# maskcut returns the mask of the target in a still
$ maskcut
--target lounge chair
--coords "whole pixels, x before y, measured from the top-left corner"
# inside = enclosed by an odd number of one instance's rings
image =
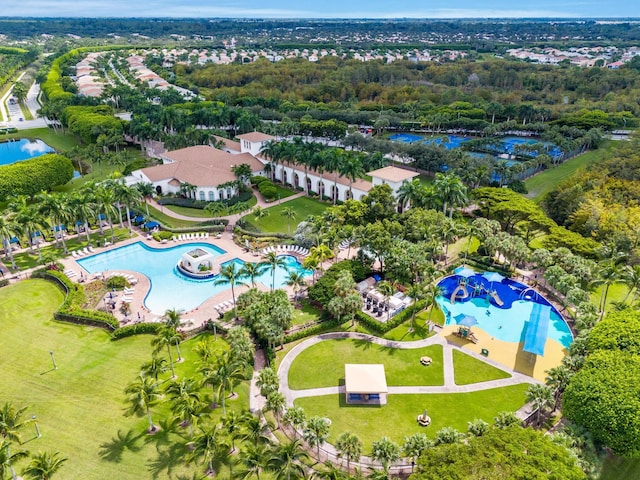
[[[105,241],[103,246],[106,247],[110,246],[113,244],[109,241]]]
[[[76,254],[80,257],[84,256],[84,252],[80,250],[78,250],[77,249]]]
[[[85,247],[82,251],[82,252],[84,255],[88,255],[90,253],[88,249],[88,247]]]
[[[89,252],[90,253],[94,253],[95,250],[94,249],[92,246],[88,246],[87,248]]]
[[[78,255],[76,251],[72,251],[71,254],[73,258],[78,258]]]
[[[209,237],[209,232],[205,232],[205,238],[208,239]]]
[[[67,277],[71,278],[77,275],[76,272],[69,270],[67,270],[64,272]]]
[[[133,299],[130,297],[124,297],[120,300],[124,303],[132,303]]]

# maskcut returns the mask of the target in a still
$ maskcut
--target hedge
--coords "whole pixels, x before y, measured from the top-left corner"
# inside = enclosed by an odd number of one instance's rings
[[[162,326],[162,324],[154,323],[140,323],[118,328],[112,332],[112,340],[116,340],[135,335],[142,334],[157,334]]]
[[[389,319],[390,320],[384,323],[373,318],[361,311],[357,312],[355,317],[358,322],[369,329],[381,333],[385,333],[397,327],[409,319],[415,310],[417,313],[426,307],[426,301],[420,301],[415,304],[408,307]]]
[[[252,237],[259,238],[268,238],[270,237],[278,239],[293,239],[293,236],[285,233],[275,232],[258,232],[247,230],[238,226],[236,226],[233,233],[245,235]]]
[[[225,202],[213,202],[191,199],[193,198],[177,197],[169,196],[160,198],[156,201],[162,205],[173,205],[183,207],[198,209],[203,209],[210,203],[220,203],[226,207],[230,207],[238,203],[250,201],[254,194],[249,190],[245,190]]]
[[[334,319],[323,321],[309,328],[297,331],[285,336],[284,339],[284,343],[288,343],[307,337],[320,334],[325,332],[328,330],[336,328],[346,322]]]
[[[0,281],[0,288],[8,285],[9,284],[9,280],[7,279],[3,279],[1,280]]]
[[[0,167],[0,200],[10,195],[22,194],[28,196],[32,196],[44,191],[49,191],[52,187],[67,184],[73,177],[74,168],[71,160],[61,155],[55,154],[46,154],[35,158]]]

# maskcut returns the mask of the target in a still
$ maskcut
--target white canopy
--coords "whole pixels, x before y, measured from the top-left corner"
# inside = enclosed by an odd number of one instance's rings
[[[345,383],[346,393],[374,394],[387,393],[388,391],[384,367],[382,364],[345,364]]]

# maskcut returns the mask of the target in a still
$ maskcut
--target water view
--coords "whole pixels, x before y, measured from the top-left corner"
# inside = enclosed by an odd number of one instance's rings
[[[0,143],[0,166],[12,164],[16,162],[26,160],[37,157],[44,154],[54,152],[54,149],[42,141],[40,140],[17,139]]]

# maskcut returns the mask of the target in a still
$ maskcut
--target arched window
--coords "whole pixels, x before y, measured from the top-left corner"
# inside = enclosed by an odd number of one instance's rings
[[[225,199],[224,198],[224,192],[221,188],[218,192],[218,194],[219,200]]]
[[[227,198],[231,198],[232,195],[232,191],[231,187],[227,187]]]
[[[215,200],[215,196],[214,191],[212,191],[212,190],[208,192],[208,199],[209,201],[213,201]]]
[[[199,194],[199,198],[201,201],[205,201],[205,193],[204,191],[200,191]]]

